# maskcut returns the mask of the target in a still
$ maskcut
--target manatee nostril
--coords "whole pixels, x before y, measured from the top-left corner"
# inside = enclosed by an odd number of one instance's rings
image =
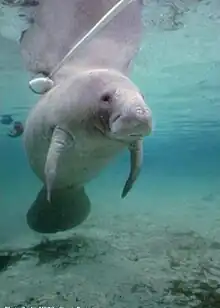
[[[151,116],[151,111],[148,109],[150,108],[144,107],[145,108],[138,106],[136,108],[136,113],[139,115],[147,116]]]

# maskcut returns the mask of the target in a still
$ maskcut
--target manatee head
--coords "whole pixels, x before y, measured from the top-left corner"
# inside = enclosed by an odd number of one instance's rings
[[[150,134],[152,129],[152,119],[151,110],[147,107],[145,103],[142,95],[137,90],[133,89],[121,89],[119,88],[113,93],[109,96],[109,103],[112,104],[112,111],[109,120],[109,132],[106,134],[110,137],[114,139],[129,141],[135,140],[139,138],[142,138]]]
[[[123,141],[129,143],[135,140],[137,140],[149,135],[152,130],[152,114],[150,109],[145,102],[144,98],[137,87],[133,84],[129,78],[114,71],[100,71],[92,77],[96,78],[99,76],[102,86],[98,92],[99,94],[97,108],[96,112],[97,118],[95,122],[96,127],[107,137],[116,140]]]

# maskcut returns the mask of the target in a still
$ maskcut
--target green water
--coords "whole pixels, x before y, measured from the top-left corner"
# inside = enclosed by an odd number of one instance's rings
[[[184,27],[174,31],[165,31],[160,24],[152,25],[148,14],[157,14],[152,6],[150,12],[146,11],[143,17],[146,23],[146,30],[140,52],[136,58],[132,78],[138,84],[145,96],[153,112],[154,126],[153,134],[145,140],[144,164],[141,175],[133,190],[125,200],[120,200],[120,194],[129,169],[129,160],[128,153],[122,154],[95,180],[86,188],[92,199],[93,207],[90,217],[79,228],[49,238],[49,242],[40,236],[31,232],[26,224],[25,215],[36,194],[40,188],[40,184],[33,174],[29,167],[23,150],[22,139],[11,139],[6,136],[8,127],[1,125],[0,154],[0,197],[1,204],[0,229],[0,305],[4,306],[29,307],[53,307],[107,308],[111,307],[124,308],[175,308],[179,307],[214,308],[220,307],[220,188],[220,90],[220,25],[218,16],[220,8],[217,1],[207,2],[203,1],[184,16]],[[25,120],[28,110],[37,101],[27,87],[28,77],[24,71],[18,49],[10,42],[2,39],[0,47],[0,65],[1,77],[0,90],[1,113],[14,113],[17,120]]]

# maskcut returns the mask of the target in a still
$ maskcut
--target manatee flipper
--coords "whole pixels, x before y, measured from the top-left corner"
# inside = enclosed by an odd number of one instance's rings
[[[142,163],[143,161],[143,142],[141,139],[130,144],[129,148],[130,152],[130,173],[128,178],[124,186],[121,196],[123,198],[127,197],[126,196],[132,188],[132,187],[138,176],[140,172]]]
[[[45,185],[38,194],[35,201],[33,203],[27,213],[26,218],[28,226],[33,230],[39,233],[46,233],[50,234],[71,229],[82,223],[88,216],[90,212],[91,204],[89,199],[83,187],[76,190],[72,187],[67,188],[63,189],[54,189],[52,195],[51,202],[48,202],[47,197],[47,190]]]
[[[57,169],[58,165],[63,158],[63,154],[70,148],[68,147],[74,146],[74,137],[69,133],[63,129],[58,126],[56,126],[53,132],[49,149],[47,155],[44,172],[45,174],[47,193],[47,199],[50,203],[51,197],[51,192],[53,188],[53,185],[56,179],[57,173]]]

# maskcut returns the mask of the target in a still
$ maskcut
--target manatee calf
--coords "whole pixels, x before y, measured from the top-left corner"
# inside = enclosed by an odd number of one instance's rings
[[[90,201],[83,186],[97,176],[103,167],[107,165],[114,156],[127,147],[131,154],[131,163],[130,174],[121,196],[125,197],[130,190],[139,173],[143,155],[142,142],[143,137],[149,135],[152,129],[151,112],[138,89],[127,77],[117,71],[109,69],[91,69],[74,75],[56,86],[41,98],[28,116],[24,133],[24,142],[27,155],[33,171],[44,184],[42,189],[26,215],[29,227],[40,233],[53,233],[66,230],[78,225],[85,220],[90,211]]]

